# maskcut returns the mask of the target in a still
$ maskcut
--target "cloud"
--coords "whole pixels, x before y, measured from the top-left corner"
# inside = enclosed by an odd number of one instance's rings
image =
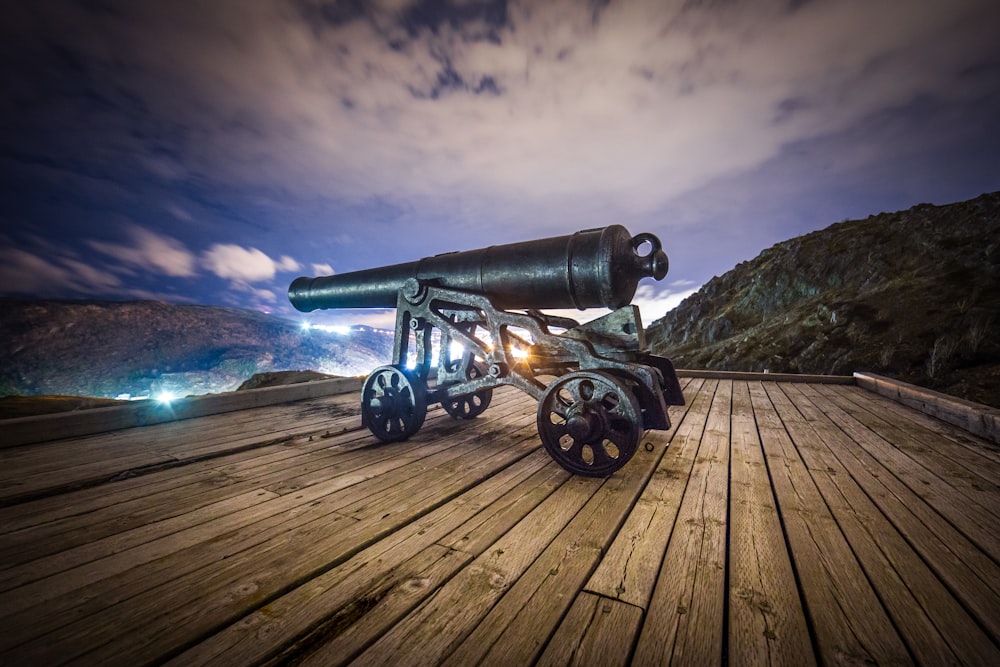
[[[507,202],[524,225],[529,211],[601,211],[639,214],[654,211],[673,197],[724,176],[763,164],[788,144],[836,132],[876,112],[904,104],[922,94],[969,100],[982,92],[962,72],[996,53],[992,31],[1000,9],[977,0],[870,2],[859,0],[796,3],[774,0],[753,3],[611,2],[602,8],[586,0],[505,3],[463,2],[446,6],[423,2],[350,3],[351,12],[336,4],[264,2],[242,4],[237,18],[225,4],[200,7],[196,32],[188,9],[161,2],[135,6],[113,22],[78,10],[81,24],[102,24],[102,41],[85,29],[69,39],[95,75],[109,74],[106,93],[116,99],[126,91],[198,141],[187,141],[180,156],[148,151],[142,166],[169,180],[207,173],[220,182],[360,203],[376,197],[449,211],[456,198],[480,202]]]
[[[921,184],[955,178],[950,164],[931,161],[929,146],[980,125],[963,121],[996,106],[979,102],[998,88],[1000,4],[971,0],[693,2],[677,0],[509,0],[388,0],[352,2],[257,0],[240,3],[140,3],[111,0],[98,3],[16,3],[6,12],[0,36],[18,60],[34,66],[10,71],[10,94],[0,101],[0,113],[12,123],[1,147],[24,181],[67,194],[58,212],[80,210],[78,196],[96,209],[118,201],[120,214],[144,221],[122,240],[89,240],[87,246],[116,261],[94,269],[122,279],[142,273],[185,278],[204,272],[257,288],[280,273],[306,270],[296,260],[308,245],[314,275],[405,261],[436,252],[554,235],[614,222],[669,238],[668,251],[689,244],[674,265],[688,276],[720,272],[759,246],[765,227],[768,242],[844,217],[826,212],[870,206],[831,180],[853,173],[881,192],[899,193],[903,161],[921,166]],[[681,287],[649,292],[643,315],[656,318]],[[909,115],[920,100],[955,113],[914,123]],[[805,146],[812,171],[767,167],[791,164]],[[805,194],[827,185],[825,209]],[[211,235],[198,246],[185,246],[171,234],[191,242],[197,232]],[[68,265],[35,254],[57,274]],[[148,219],[135,211],[153,201]]]
[[[277,262],[257,248],[239,246],[234,244],[214,244],[202,254],[201,260],[204,267],[219,277],[225,279],[249,283],[273,279],[277,272],[297,272],[302,266],[290,256],[282,256]]]
[[[314,276],[327,276],[332,275],[335,273],[333,268],[330,264],[326,263],[314,263],[310,265]]]
[[[129,225],[125,229],[132,243],[124,244],[95,240],[90,240],[86,243],[92,248],[129,266],[133,266],[143,270],[174,277],[190,277],[196,274],[196,258],[183,244],[175,239],[155,233],[137,225]]]
[[[255,248],[246,248],[231,244],[215,244],[202,254],[202,262],[204,267],[221,278],[240,281],[254,282],[273,278],[276,271],[276,263],[263,252]]]
[[[275,264],[275,270],[279,272],[294,272],[300,270],[301,266],[296,260],[284,254]]]
[[[639,284],[632,302],[640,308],[644,325],[649,325],[655,320],[661,318],[669,311],[676,307],[686,298],[698,291],[698,286],[692,287],[690,281],[679,281],[664,288],[658,288],[648,284]]]
[[[194,299],[180,295],[149,290],[123,283],[117,275],[108,269],[86,263],[72,256],[64,249],[45,244],[45,257],[19,248],[0,247],[0,293],[8,295],[22,295],[40,298],[61,298],[69,294],[81,296],[111,296],[179,302],[190,302]]]
[[[6,294],[50,294],[55,286],[61,287],[69,282],[70,276],[68,270],[34,254],[18,248],[0,248],[0,281]]]

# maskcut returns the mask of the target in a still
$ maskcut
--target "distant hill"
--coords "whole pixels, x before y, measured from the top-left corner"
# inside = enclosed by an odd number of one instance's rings
[[[942,206],[922,204],[901,212],[876,214],[863,220],[850,220],[778,244],[716,278],[648,328],[647,333],[653,351],[670,357],[681,368],[837,374],[872,371],[1000,408],[1000,191],[968,201]]]
[[[292,321],[247,310],[209,306],[174,305],[156,301],[32,301],[0,298],[0,395],[77,395],[112,398],[128,393],[132,398],[170,391],[180,395],[232,391],[256,373],[306,369],[333,375],[362,375],[391,359],[392,333],[360,328],[343,335],[314,330],[305,332]]]

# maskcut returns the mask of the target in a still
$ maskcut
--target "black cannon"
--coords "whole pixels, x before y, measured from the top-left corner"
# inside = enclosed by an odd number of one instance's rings
[[[517,387],[538,401],[537,427],[545,449],[562,467],[576,474],[604,477],[621,468],[635,454],[643,429],[670,429],[667,406],[685,404],[672,363],[668,359],[646,353],[645,335],[637,307],[629,305],[641,277],[664,278],[669,264],[658,238],[650,233],[632,236],[619,224],[563,236],[433,256],[419,261],[325,277],[295,279],[289,289],[289,299],[296,309],[396,307],[397,315],[392,365],[376,368],[365,380],[361,401],[362,423],[381,441],[403,440],[419,431],[429,406],[439,402],[453,418],[472,419],[489,407],[493,388],[505,384]],[[572,319],[545,314],[538,309],[612,307],[612,313],[582,325]]]

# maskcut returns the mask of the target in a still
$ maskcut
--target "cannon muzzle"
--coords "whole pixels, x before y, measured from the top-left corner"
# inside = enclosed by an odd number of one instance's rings
[[[398,294],[409,278],[434,286],[485,295],[500,309],[529,309],[606,307],[615,309],[630,303],[640,279],[648,276],[660,281],[668,271],[668,260],[657,237],[646,232],[633,237],[621,224],[583,231],[569,235],[437,255],[412,262],[324,277],[299,277],[289,287],[289,299],[296,309],[306,312],[318,309],[358,308],[391,308],[396,306]]]

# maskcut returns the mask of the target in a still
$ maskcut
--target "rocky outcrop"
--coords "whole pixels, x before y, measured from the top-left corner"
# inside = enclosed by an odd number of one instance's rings
[[[922,204],[901,212],[881,214],[835,224],[825,229],[777,244],[708,284],[647,329],[653,351],[671,357],[678,367],[757,371],[843,374],[862,370],[873,371],[991,405],[1000,405],[1000,196],[999,192],[947,206]]]

